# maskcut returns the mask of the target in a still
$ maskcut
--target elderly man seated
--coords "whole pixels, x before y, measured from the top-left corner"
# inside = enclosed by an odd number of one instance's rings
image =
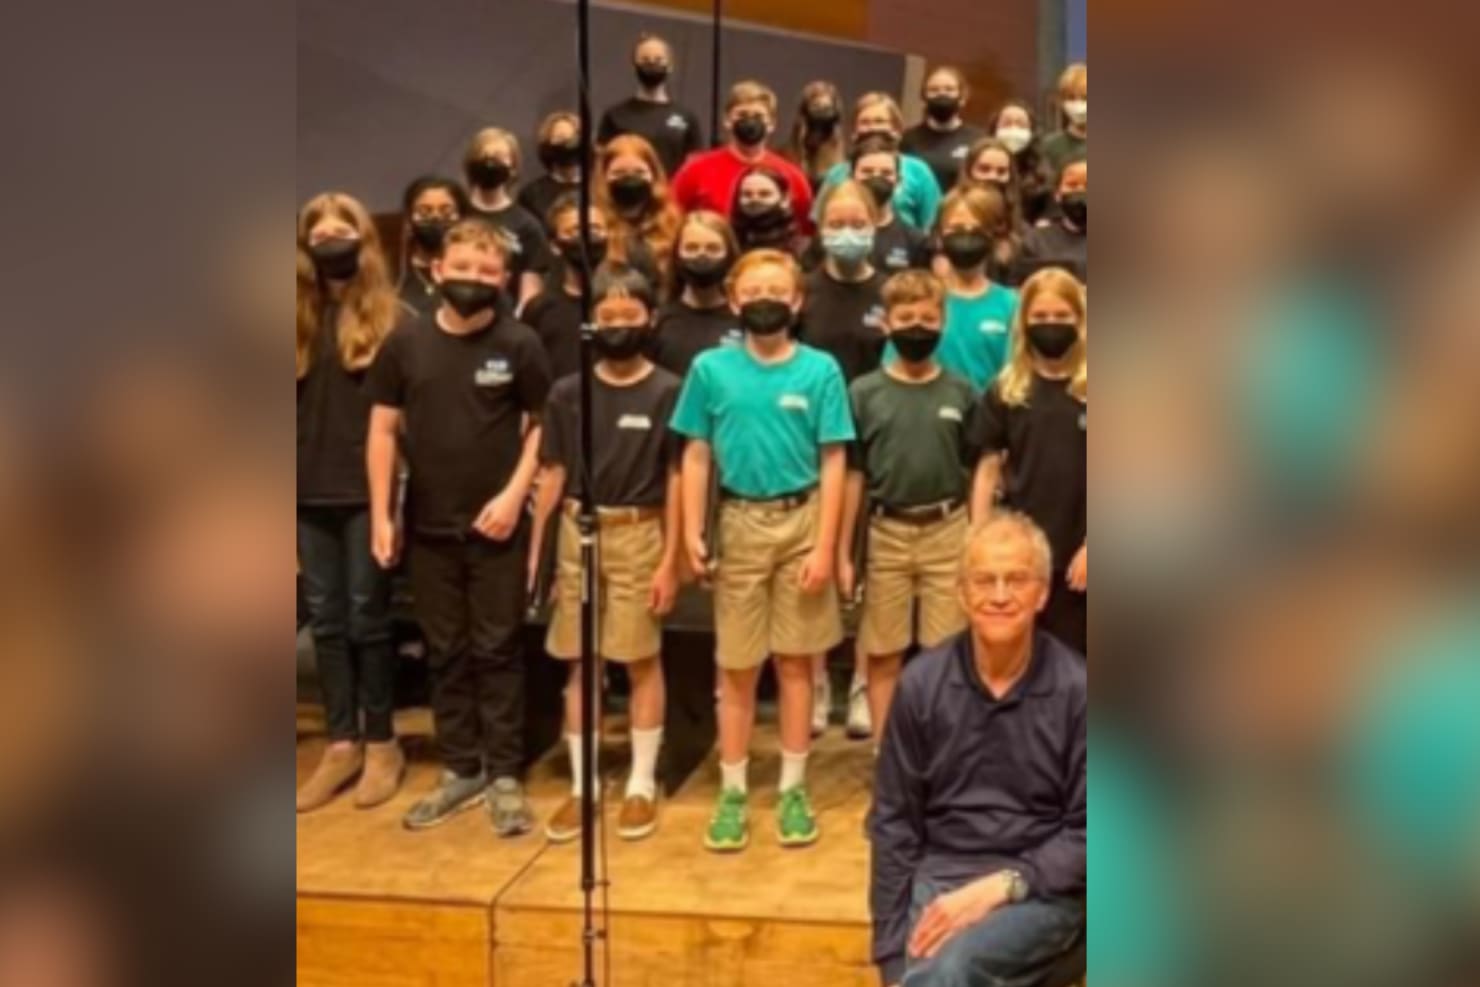
[[[1001,511],[974,529],[962,554],[959,587],[970,629],[915,658],[904,671],[883,737],[870,822],[873,954],[885,984],[918,987],[1063,987],[1082,977],[1085,933],[1087,676],[1083,657],[1033,625],[1052,590],[1050,549],[1042,531],[1024,515]]]

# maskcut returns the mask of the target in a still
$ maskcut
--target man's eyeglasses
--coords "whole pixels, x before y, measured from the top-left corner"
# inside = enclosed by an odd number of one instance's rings
[[[965,583],[972,593],[983,595],[999,592],[1004,586],[1011,595],[1020,595],[1040,581],[1040,576],[1028,570],[1016,570],[1005,573],[970,572],[965,575]]]

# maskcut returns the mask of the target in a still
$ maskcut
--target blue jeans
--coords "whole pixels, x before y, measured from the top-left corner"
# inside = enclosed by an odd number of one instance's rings
[[[900,987],[1064,987],[1076,981],[1083,968],[1067,973],[1064,968],[1076,966],[1071,956],[1082,943],[1085,927],[1083,902],[1070,899],[1031,899],[1020,903],[1003,905],[976,924],[954,934],[930,960],[911,960]],[[953,888],[924,879],[915,881],[910,918],[911,930],[932,900]]]
[[[333,740],[389,741],[392,737],[394,658],[390,630],[390,578],[371,557],[369,513],[366,507],[299,506],[297,513],[298,552],[329,736]]]

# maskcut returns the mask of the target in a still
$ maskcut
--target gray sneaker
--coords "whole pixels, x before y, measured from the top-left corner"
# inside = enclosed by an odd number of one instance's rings
[[[535,822],[534,814],[526,799],[522,786],[516,779],[507,776],[498,778],[487,788],[485,798],[493,828],[499,837],[506,838],[521,835],[532,830]]]
[[[461,812],[478,806],[484,800],[487,781],[483,773],[470,777],[462,777],[450,771],[443,771],[438,788],[412,806],[403,818],[403,826],[409,830],[422,830],[436,827]]]

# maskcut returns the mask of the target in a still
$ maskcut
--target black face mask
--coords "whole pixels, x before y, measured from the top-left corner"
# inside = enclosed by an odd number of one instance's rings
[[[784,203],[778,202],[774,204],[743,206],[738,210],[735,219],[736,230],[752,233],[762,233],[773,232],[787,227],[792,221],[791,211]]]
[[[932,96],[926,102],[926,110],[931,119],[939,123],[944,123],[954,118],[959,112],[961,103],[959,97],[945,96]]]
[[[1078,325],[1072,322],[1039,322],[1027,324],[1026,331],[1028,342],[1031,348],[1042,357],[1052,360],[1060,359],[1070,351],[1078,339]]]
[[[663,83],[668,79],[670,71],[667,66],[651,65],[639,63],[634,67],[637,78],[642,85],[648,88],[655,88]]]
[[[594,347],[601,358],[620,361],[629,359],[642,353],[647,342],[647,331],[636,327],[598,328],[592,338]]]
[[[785,331],[791,324],[794,315],[791,306],[784,302],[771,298],[747,302],[741,306],[739,315],[741,326],[747,331],[758,336],[770,336]]]
[[[578,144],[556,143],[544,143],[539,145],[538,151],[541,162],[547,170],[572,166],[578,163],[580,156],[580,148]]]
[[[324,280],[342,281],[352,279],[358,273],[359,263],[360,240],[342,237],[324,240],[309,247],[308,251],[319,277]]]
[[[814,109],[809,107],[805,114],[805,121],[807,130],[810,134],[823,138],[830,137],[836,129],[840,119],[839,111],[833,107],[818,108]]]
[[[417,246],[425,251],[436,252],[440,250],[446,234],[451,225],[447,220],[421,220],[413,222],[411,226],[412,237]]]
[[[556,240],[556,248],[565,263],[573,270],[579,273],[582,269],[582,242],[578,239],[573,240]],[[599,267],[604,261],[607,255],[608,243],[605,239],[594,239],[587,254],[592,269]]]
[[[941,332],[921,325],[914,325],[892,331],[889,336],[900,356],[908,362],[921,362],[930,358],[936,350],[941,339]]]
[[[991,242],[985,233],[972,231],[952,233],[944,237],[942,245],[945,253],[953,267],[959,270],[967,270],[975,267],[987,259],[991,250]]]
[[[707,257],[680,261],[679,268],[683,278],[688,284],[701,289],[711,288],[723,282],[729,271],[731,265],[728,258],[711,259]]]
[[[625,175],[610,182],[609,187],[613,202],[622,209],[636,209],[644,207],[652,200],[652,185],[650,181],[638,175]]]
[[[1073,192],[1063,196],[1060,201],[1061,208],[1065,217],[1075,226],[1082,230],[1087,230],[1087,192]]]
[[[509,164],[497,159],[482,159],[472,163],[468,169],[470,182],[475,186],[486,189],[496,189],[506,184],[512,176],[512,170]]]
[[[882,207],[890,202],[894,194],[896,186],[893,180],[880,176],[872,176],[861,181],[874,198],[876,205]]]
[[[763,118],[755,116],[742,116],[731,125],[731,132],[737,142],[743,146],[752,147],[763,142],[766,136],[766,124]]]
[[[471,318],[484,310],[493,308],[496,304],[499,296],[499,287],[482,281],[466,279],[445,279],[440,286],[441,295],[457,313],[464,318]]]

